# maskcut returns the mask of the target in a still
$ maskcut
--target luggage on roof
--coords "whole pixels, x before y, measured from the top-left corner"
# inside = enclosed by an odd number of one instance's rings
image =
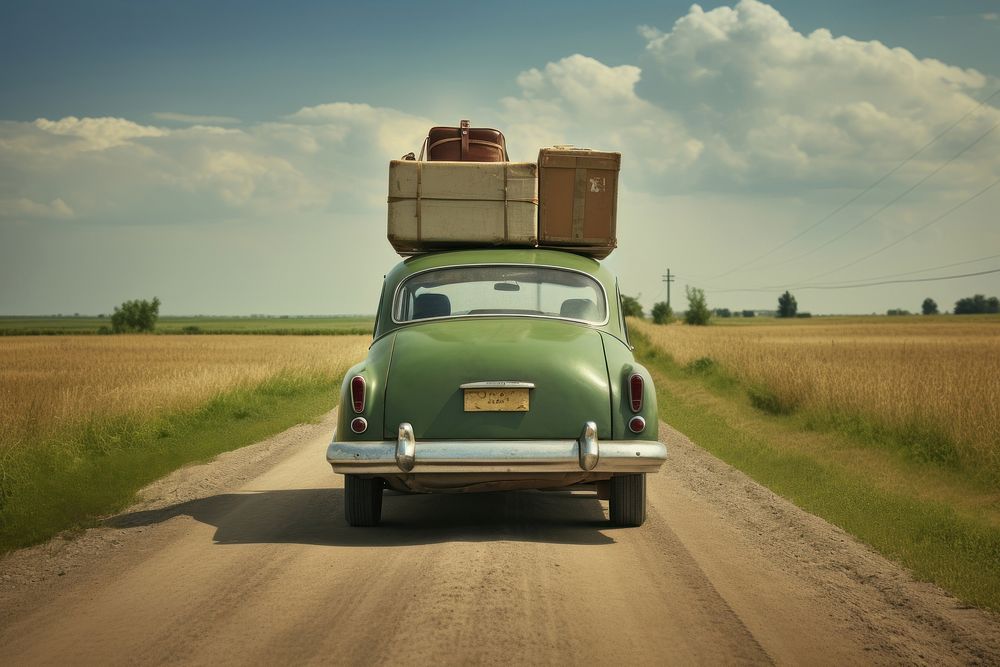
[[[414,160],[396,160],[389,163],[388,240],[395,250],[403,255],[447,248],[483,246],[510,246],[533,247],[537,241],[537,189],[536,164],[528,162],[430,162]]]
[[[427,160],[432,161],[504,162],[509,160],[506,148],[504,135],[498,130],[490,128],[471,128],[469,120],[462,120],[459,127],[434,127],[430,129],[426,140]]]
[[[538,156],[539,198],[539,246],[568,250],[602,259],[617,247],[616,222],[618,179],[621,154],[561,146],[541,149]]]
[[[554,248],[603,259],[617,247],[616,218],[620,154],[563,146],[541,148],[537,163],[509,162],[503,133],[495,129],[470,127],[470,121],[462,120],[459,127],[435,127],[430,130],[417,160],[412,153],[390,163],[389,178],[387,239],[401,256],[449,248],[501,246]]]

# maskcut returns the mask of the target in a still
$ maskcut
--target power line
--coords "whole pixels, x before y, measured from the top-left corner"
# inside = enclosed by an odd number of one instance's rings
[[[791,289],[798,289],[802,287],[812,287],[849,286],[855,284],[907,276],[935,271],[947,268],[981,262],[993,259],[1000,258],[1000,254],[986,256],[930,267],[898,273],[886,274],[875,276],[870,276],[858,279],[841,281],[819,285],[794,285],[787,287]],[[770,291],[776,289],[783,289],[784,285],[767,287],[753,288],[755,290],[763,290]],[[692,276],[681,276],[674,274],[675,278],[692,280]],[[707,291],[733,291],[721,288]]]
[[[794,286],[789,289],[803,290],[816,289],[827,290],[850,289],[883,285],[895,284],[929,282],[979,276],[1000,272],[1000,268],[971,273],[935,277],[899,280],[891,280],[852,285],[812,285]],[[705,291],[712,292],[773,292],[775,288],[737,288],[733,289],[711,289]]]
[[[900,238],[860,258],[831,270],[808,278],[807,280],[814,280],[848,268],[877,255],[909,238],[930,226],[938,222],[957,210],[979,197],[1000,183],[999,178],[984,188],[960,202],[943,213],[921,226]]]
[[[780,244],[747,262],[709,279],[714,280],[727,276],[755,263],[786,246],[821,225],[852,204],[879,185],[950,131],[960,123],[985,105],[1000,93],[1000,89],[998,89],[985,98],[946,128],[917,150],[860,192],[808,227]]]
[[[940,221],[993,188],[1000,184],[1000,178],[968,197],[906,235],[860,258],[825,273],[815,275],[801,282],[792,285],[784,284],[742,289],[711,289],[707,291],[716,292],[743,291],[770,291],[776,289],[795,289],[822,288],[815,285],[809,285],[808,281],[817,279],[852,266],[878,254],[896,245]],[[845,288],[850,286],[836,282],[835,286],[839,288]],[[981,261],[987,257],[972,261]],[[958,264],[971,262],[959,262]],[[925,272],[933,269],[926,269]]]
[[[900,273],[886,274],[878,276],[872,276],[860,279],[842,281],[830,284],[837,285],[844,285],[906,276],[928,272],[967,264],[976,263],[992,259],[1000,258],[999,254],[972,259],[942,265]]]
[[[1000,120],[952,157],[945,161],[910,187],[883,205],[874,212],[861,220],[849,229],[802,254],[776,264],[782,265],[797,261],[843,238],[871,220],[910,193],[953,162],[970,149],[984,139],[1000,125]]]

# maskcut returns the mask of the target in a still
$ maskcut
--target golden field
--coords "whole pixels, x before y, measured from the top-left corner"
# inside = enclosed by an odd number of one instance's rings
[[[71,426],[106,416],[131,415],[151,418],[166,411],[190,409],[222,392],[255,385],[283,374],[340,377],[350,365],[363,358],[370,336],[126,336],[0,337],[0,455],[26,441],[37,441]]]
[[[949,460],[971,470],[982,468],[1000,472],[1000,322],[995,318],[937,316],[932,318],[854,318],[801,321],[748,320],[746,324],[700,327],[677,324],[662,326],[635,320],[632,326],[682,366],[708,357],[746,388],[755,404],[777,413],[804,413],[830,422],[872,425],[877,431],[893,433],[905,447],[907,438],[917,441],[939,441],[929,446],[927,457]]]

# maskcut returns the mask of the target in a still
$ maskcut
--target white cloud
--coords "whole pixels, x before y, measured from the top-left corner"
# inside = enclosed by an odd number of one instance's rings
[[[241,122],[239,118],[230,116],[189,114],[176,112],[155,112],[150,115],[155,119],[161,121],[180,123],[198,125],[226,125],[237,124]]]
[[[56,121],[40,118],[33,122],[35,127],[54,135],[75,137],[81,140],[74,146],[83,150],[104,150],[128,144],[131,140],[150,137],[162,137],[170,134],[165,129],[149,126],[144,126],[125,119],[112,117],[80,118],[70,116]]]
[[[51,205],[30,206],[24,202],[74,201],[75,217],[84,222],[143,223],[276,219],[335,210],[356,212],[384,201],[386,161],[418,148],[430,121],[400,111],[361,104],[334,103],[300,109],[282,120],[230,128],[208,125],[196,125],[167,130],[117,118],[41,118],[31,123],[0,122],[0,173],[20,175],[0,190],[7,216],[66,219],[66,212]]]
[[[684,132],[673,114],[639,97],[635,89],[641,75],[640,68],[630,65],[608,66],[595,59],[577,54],[549,64],[542,69],[532,69],[521,73],[517,79],[522,95],[502,99],[504,125],[520,146],[528,146],[530,150],[514,158],[533,160],[537,147],[558,144],[569,144],[621,151],[639,160],[632,165],[659,175],[669,169],[683,170],[697,158],[702,150],[701,142]]]
[[[975,70],[954,67],[933,59],[920,59],[904,49],[832,35],[828,30],[798,33],[776,9],[755,0],[743,0],[734,6],[705,11],[696,4],[667,31],[641,25],[637,31],[647,42],[642,65],[611,66],[580,54],[522,72],[517,79],[521,94],[503,100],[504,120],[512,135],[529,138],[529,144],[574,143],[622,150],[634,185],[653,192],[701,190],[738,191],[799,190],[816,187],[864,186],[931,141],[936,135],[978,104],[977,98],[998,84]],[[935,143],[896,176],[912,180],[958,152],[1000,119],[1000,110],[986,105]],[[935,179],[950,186],[1000,174],[999,153],[986,142]]]
[[[75,214],[72,208],[61,198],[56,198],[47,203],[34,201],[28,198],[22,197],[17,199],[5,200],[0,200],[0,218],[19,220],[31,218],[36,219],[65,220],[73,218]]]
[[[797,32],[777,10],[755,0],[743,0],[734,7],[720,7],[706,12],[696,5],[666,33],[646,28],[648,65],[638,92],[659,106],[677,111],[685,129],[707,146],[701,165],[706,181],[747,185],[769,183],[832,185],[869,179],[911,154],[974,106],[989,80],[976,70],[954,67],[932,59],[919,59],[904,48],[890,48],[877,41],[864,42],[818,30],[808,35]],[[997,108],[987,106],[922,155],[920,160],[934,162],[954,154],[1000,118]],[[982,169],[997,170],[997,162],[988,152],[979,156]],[[731,157],[716,161],[715,155]]]

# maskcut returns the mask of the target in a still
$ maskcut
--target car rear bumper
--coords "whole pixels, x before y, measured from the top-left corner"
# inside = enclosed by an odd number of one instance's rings
[[[448,473],[596,472],[631,473],[656,472],[666,460],[666,446],[660,442],[643,440],[611,441],[598,441],[595,423],[587,422],[580,437],[574,440],[506,440],[492,441],[480,440],[416,441],[409,423],[400,424],[398,438],[393,441],[377,441],[331,442],[327,451],[327,459],[335,472],[355,474]]]

